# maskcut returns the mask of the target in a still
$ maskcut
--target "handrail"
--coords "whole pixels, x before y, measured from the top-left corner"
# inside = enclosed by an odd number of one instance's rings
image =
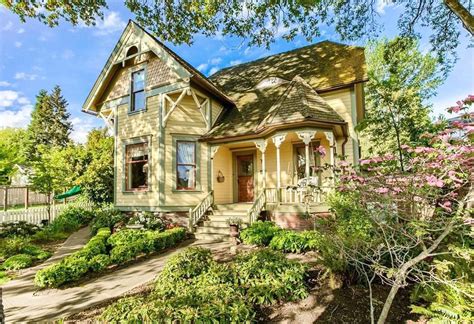
[[[192,232],[194,229],[194,227],[200,220],[214,203],[214,201],[213,190],[211,190],[201,201],[196,207],[192,208],[189,209],[189,230]]]
[[[261,210],[265,207],[266,201],[266,196],[265,189],[263,189],[257,196],[257,197],[252,205],[248,210],[247,212],[247,216],[249,221],[249,225],[250,225],[257,220],[259,215],[260,215]]]

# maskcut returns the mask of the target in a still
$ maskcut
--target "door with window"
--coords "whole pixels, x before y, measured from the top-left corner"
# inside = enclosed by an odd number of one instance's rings
[[[238,202],[252,202],[254,199],[254,159],[252,154],[248,155],[239,155],[236,157],[237,167],[237,182]]]

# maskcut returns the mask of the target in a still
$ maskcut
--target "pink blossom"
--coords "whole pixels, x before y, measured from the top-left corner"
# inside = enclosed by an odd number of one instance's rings
[[[363,159],[365,160],[360,160],[360,164],[362,165],[366,165],[371,163],[373,161],[370,159]]]
[[[429,186],[441,188],[444,186],[444,182],[440,179],[433,175],[429,175],[431,176],[426,176],[426,180]]]
[[[319,146],[313,150],[318,153],[323,157],[326,155],[326,151],[324,147],[322,146]]]
[[[452,205],[450,201],[447,201],[443,202],[441,205],[440,203],[440,207],[441,207],[447,211],[450,212],[452,211],[451,206]]]
[[[388,188],[382,187],[383,188],[379,188],[375,189],[375,192],[385,194],[383,193],[387,193],[389,190]]]

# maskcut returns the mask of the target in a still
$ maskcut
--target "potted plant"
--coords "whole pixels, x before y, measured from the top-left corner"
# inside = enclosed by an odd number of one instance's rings
[[[144,227],[144,220],[142,215],[140,214],[136,216],[132,216],[127,223],[126,228],[131,229],[143,229]]]
[[[234,217],[235,218],[231,218],[227,219],[227,223],[229,224],[230,228],[230,235],[231,237],[236,238],[239,236],[239,228],[242,223],[242,221],[240,218]]]

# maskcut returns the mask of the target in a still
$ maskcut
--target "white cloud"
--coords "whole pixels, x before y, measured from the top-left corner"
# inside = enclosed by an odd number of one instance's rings
[[[3,87],[7,87],[12,85],[12,84],[6,81],[0,81],[0,86]]]
[[[240,60],[232,60],[231,62],[230,60],[230,65],[232,66],[237,65],[242,63],[242,61]]]
[[[28,104],[23,106],[18,110],[8,110],[0,111],[0,128],[11,127],[26,127],[30,120],[33,109],[33,105]]]
[[[98,126],[99,119],[75,117],[71,119],[71,122],[73,126],[73,130],[71,133],[71,137],[75,142],[80,143],[84,143],[86,142],[88,133],[94,128],[100,127],[100,123]],[[96,123],[92,122],[96,120]]]
[[[224,38],[223,33],[222,35],[222,31],[217,31],[215,35],[214,34],[212,38],[216,40],[223,40]]]
[[[209,64],[203,63],[201,64],[197,67],[197,70],[201,71],[202,72],[203,72],[207,69],[208,65]]]
[[[22,43],[18,41],[17,40],[14,44],[15,47],[20,48],[22,45]]]
[[[216,65],[222,62],[222,58],[221,57],[217,57],[210,60],[211,65]]]
[[[390,0],[377,0],[376,7],[376,12],[381,15],[384,15],[385,13],[385,8],[393,5],[393,2]]]
[[[219,67],[215,66],[214,68],[213,66],[209,72],[209,75],[213,75],[215,73],[219,70]]]
[[[28,80],[32,81],[37,79],[38,77],[38,75],[36,74],[30,74],[23,72],[17,72],[15,75],[15,79],[20,80]]]
[[[2,29],[3,31],[7,31],[11,29],[13,26],[13,24],[10,20]]]
[[[19,34],[23,34],[25,31],[25,29],[23,28],[19,28],[21,29],[18,29],[17,33]]]
[[[23,105],[30,104],[30,100],[28,98],[24,97],[21,97],[17,99],[18,103]]]
[[[3,90],[5,91],[0,91],[0,107],[9,107],[13,105],[15,101],[19,98],[19,93],[15,91],[11,90]]]
[[[101,36],[108,35],[123,30],[126,24],[126,22],[121,18],[119,13],[114,11],[105,14],[104,18],[103,20],[99,20],[95,27],[94,27],[96,30],[95,34]]]

